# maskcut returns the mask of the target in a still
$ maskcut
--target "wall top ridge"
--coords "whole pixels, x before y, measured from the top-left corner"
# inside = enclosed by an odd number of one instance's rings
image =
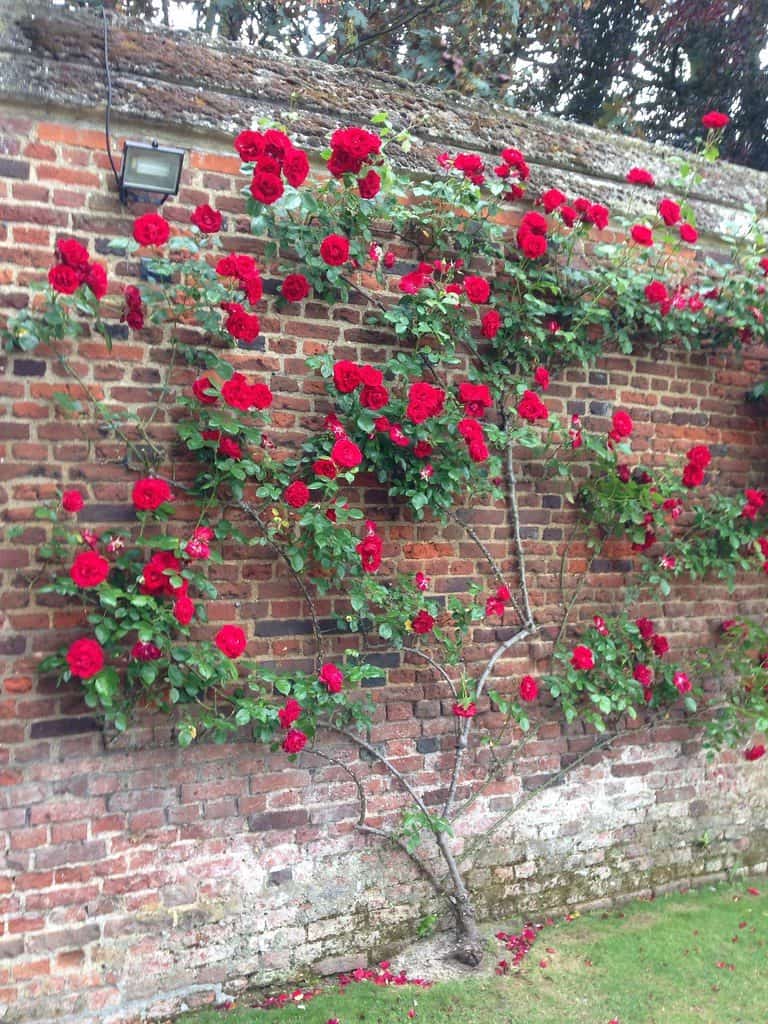
[[[374,71],[351,69],[296,58],[280,57],[226,41],[212,40],[193,32],[174,31],[114,14],[110,16],[110,60],[115,115],[176,129],[230,137],[262,116],[284,118],[291,111],[298,115],[291,130],[307,148],[322,148],[329,130],[347,122],[365,124],[373,114],[386,109],[397,127],[408,126],[420,143],[404,159],[415,172],[434,168],[434,155],[444,149],[468,149],[496,155],[504,145],[517,145],[540,170],[543,185],[556,184],[604,201],[624,205],[632,191],[623,180],[627,170],[636,163],[646,167],[661,181],[671,178],[671,164],[680,151],[537,113],[515,110],[412,83]],[[103,24],[99,12],[53,5],[49,0],[6,0],[0,16],[0,99],[23,105],[33,103],[91,112],[107,101],[103,70]],[[726,224],[728,209],[742,209],[746,203],[765,212],[768,193],[768,174],[730,164],[698,162],[704,180],[693,195],[702,205],[701,226],[720,232]],[[646,203],[657,200],[658,192],[641,197]]]

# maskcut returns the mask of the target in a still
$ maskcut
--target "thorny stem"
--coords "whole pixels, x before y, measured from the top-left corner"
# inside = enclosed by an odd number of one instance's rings
[[[407,647],[403,647],[402,652],[410,654],[417,655],[430,664],[430,665],[447,683],[451,691],[453,697],[457,697],[457,692],[455,683],[442,665],[441,665],[426,652],[418,648]]]
[[[508,500],[507,505],[512,522],[514,545],[517,558],[520,587],[522,598],[522,615],[523,625],[531,632],[534,628],[534,619],[531,608],[527,582],[525,556],[521,536],[519,507],[517,497],[517,480],[514,465],[512,440],[507,440],[506,445],[507,493]],[[502,403],[502,429],[506,431],[508,424],[508,412]]]
[[[506,581],[500,566],[486,545],[479,536],[473,526],[468,522],[464,520],[454,511],[450,514],[453,521],[460,525],[480,550],[488,563],[494,575],[500,583],[506,585]],[[516,597],[511,597],[511,602],[518,615],[522,619],[523,615]]]
[[[569,599],[564,605],[563,617],[555,641],[555,645],[559,644],[565,633],[571,611],[578,598],[590,572],[592,565],[603,549],[606,538],[601,537],[599,543],[593,550],[585,570],[579,577],[575,587]],[[565,588],[564,581],[565,567],[569,548],[575,534],[575,528],[564,548],[561,560],[559,580],[561,594],[563,598]]]

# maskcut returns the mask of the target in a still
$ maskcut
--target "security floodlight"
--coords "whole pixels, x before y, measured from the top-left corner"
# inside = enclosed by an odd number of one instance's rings
[[[129,201],[141,201],[150,202],[160,205],[170,196],[178,193],[184,155],[184,149],[160,146],[155,139],[151,144],[129,141],[125,141],[120,173],[118,183],[121,203],[125,204]]]

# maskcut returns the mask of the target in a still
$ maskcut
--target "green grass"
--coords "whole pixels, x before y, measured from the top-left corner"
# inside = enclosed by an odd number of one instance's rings
[[[381,988],[370,983],[352,984],[343,993],[334,987],[305,1006],[264,1011],[240,1007],[227,1011],[209,1010],[177,1017],[178,1024],[323,1024],[335,1017],[342,1024],[409,1024],[408,1010],[415,1009],[415,1024],[607,1024],[615,1018],[622,1024],[768,1024],[768,883],[759,879],[760,896],[748,895],[746,882],[629,904],[613,912],[587,915],[543,929],[523,966],[513,974],[435,984],[432,988]],[[492,963],[508,955],[501,944],[493,939]]]

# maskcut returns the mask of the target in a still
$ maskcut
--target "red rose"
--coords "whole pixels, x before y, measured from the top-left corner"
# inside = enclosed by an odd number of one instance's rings
[[[350,393],[360,386],[363,382],[362,376],[358,365],[348,360],[341,360],[335,363],[333,370],[334,385],[338,391],[344,394]]]
[[[313,464],[313,470],[317,476],[318,476],[330,479],[335,479],[337,475],[337,467],[331,459],[318,459]]]
[[[195,397],[203,404],[209,405],[216,404],[218,397],[216,394],[208,394],[207,392],[215,390],[215,387],[207,375],[196,379],[192,385],[192,391]]]
[[[477,708],[475,703],[473,702],[466,703],[454,702],[452,706],[452,712],[454,716],[461,718],[473,718],[477,713]]]
[[[495,337],[501,326],[501,318],[499,313],[494,308],[485,313],[481,321],[481,334],[486,338],[491,339]]]
[[[360,556],[363,570],[370,573],[377,571],[381,564],[382,558],[382,550],[383,544],[381,538],[374,534],[368,534],[356,547],[356,551]]]
[[[526,390],[517,406],[517,411],[520,416],[530,422],[534,422],[539,419],[544,420],[548,420],[548,410],[537,394],[530,390]]]
[[[240,303],[223,303],[222,307],[227,311],[228,315],[224,323],[224,328],[233,338],[246,344],[252,344],[256,339],[260,331],[260,321],[257,315],[247,313]]]
[[[246,411],[254,408],[262,410],[266,408],[272,403],[273,397],[271,390],[261,382],[250,384],[244,375],[236,371],[231,378],[222,385],[221,393],[224,400],[230,407]]]
[[[306,179],[309,173],[309,162],[306,153],[302,150],[292,147],[285,155],[283,159],[282,170],[287,182],[294,188],[300,187]]]
[[[292,724],[301,716],[303,709],[299,702],[293,698],[288,698],[284,707],[278,710],[278,719],[280,724],[283,729],[289,729]]]
[[[173,607],[173,614],[179,624],[183,626],[188,625],[194,616],[195,608],[194,604],[187,594],[181,594],[175,599]]]
[[[234,141],[234,145],[243,162],[254,162],[264,151],[263,135],[257,131],[245,130],[238,135]]]
[[[609,631],[604,620],[600,615],[595,615],[593,618],[593,625],[596,631],[602,636],[609,636]]]
[[[242,459],[243,455],[243,451],[239,443],[231,437],[221,437],[217,450],[219,454],[225,458],[229,458],[238,461]]]
[[[673,684],[681,695],[687,693],[693,688],[691,682],[687,674],[681,671],[675,671],[673,678]]]
[[[415,633],[423,635],[432,631],[435,621],[434,617],[425,610],[421,609],[412,620],[412,628]]]
[[[78,513],[84,506],[84,500],[81,492],[75,489],[64,492],[62,496],[62,508],[69,513]]]
[[[140,588],[143,594],[162,596],[173,596],[179,592],[185,593],[189,583],[184,579],[180,587],[171,582],[171,575],[178,575],[181,571],[182,566],[178,558],[169,551],[155,552],[142,571],[143,581]]]
[[[649,247],[653,245],[653,237],[651,229],[647,226],[638,224],[633,226],[631,230],[631,237],[633,241],[642,246]]]
[[[361,198],[366,199],[372,199],[377,195],[381,187],[381,180],[379,175],[373,170],[369,170],[365,177],[358,180],[358,187]]]
[[[679,225],[679,236],[681,240],[689,244],[694,244],[698,239],[698,232],[694,226],[686,222]]]
[[[690,463],[702,469],[706,469],[711,462],[711,453],[709,448],[705,445],[698,445],[691,448],[688,452],[686,457]]]
[[[577,219],[578,215],[577,211],[572,207],[568,205],[565,205],[559,208],[559,216],[566,227],[573,227]]]
[[[547,242],[545,237],[528,232],[517,231],[517,243],[524,256],[529,259],[537,259],[545,255],[547,248]]]
[[[162,651],[158,646],[151,642],[136,641],[130,652],[130,657],[134,660],[145,662],[159,659],[162,655]]]
[[[652,621],[646,617],[642,617],[635,620],[635,624],[639,631],[642,638],[647,641],[651,639],[654,633],[654,625]]]
[[[521,680],[519,688],[519,695],[522,700],[528,702],[536,701],[538,695],[539,689],[537,681],[531,675],[526,675]]]
[[[744,759],[751,762],[761,759],[766,753],[766,748],[764,744],[757,744],[744,750]]]
[[[587,646],[579,645],[574,648],[571,659],[571,664],[575,669],[584,671],[591,670],[595,665],[594,655],[591,649]]]
[[[627,183],[642,185],[650,187],[654,187],[655,183],[655,179],[651,173],[643,168],[632,167],[626,176]]]
[[[430,418],[438,415],[443,411],[445,399],[445,391],[424,381],[416,381],[409,387],[408,403],[405,415],[414,423],[419,424]]]
[[[464,406],[465,416],[477,418],[482,417],[486,409],[491,407],[493,403],[490,391],[486,385],[473,383],[466,381],[460,384],[458,394],[459,400]]]
[[[308,296],[310,292],[310,286],[308,280],[303,274],[295,273],[287,276],[281,286],[281,293],[287,302],[299,302]]]
[[[688,463],[683,470],[682,481],[683,485],[691,489],[701,485],[704,479],[704,469],[692,463]]]
[[[336,234],[332,234],[324,238],[320,246],[320,256],[325,263],[330,266],[340,266],[347,262],[349,255],[349,242],[346,237]]]
[[[88,679],[100,672],[104,665],[104,652],[101,646],[96,640],[88,638],[81,638],[71,644],[66,655],[66,659],[72,674],[82,679]]]
[[[192,224],[196,226],[203,233],[214,233],[219,231],[222,225],[222,214],[214,210],[209,204],[204,204],[196,207],[192,214],[190,219]]]
[[[254,199],[266,205],[270,205],[278,200],[284,194],[284,186],[282,180],[278,175],[263,171],[257,170],[255,173],[250,186],[250,192]]]
[[[133,236],[136,242],[141,246],[161,245],[167,242],[170,234],[170,225],[163,217],[155,213],[147,213],[135,219],[133,227]]]
[[[319,674],[319,679],[326,687],[329,693],[337,693],[341,691],[343,684],[344,676],[340,669],[332,663],[327,663],[323,665]]]
[[[305,733],[297,729],[290,729],[287,733],[281,745],[283,750],[290,754],[294,754],[299,752],[303,749],[307,742],[307,737]]]
[[[711,111],[702,116],[702,125],[709,130],[715,130],[723,128],[728,125],[730,121],[730,117],[726,114],[716,111]]]
[[[658,209],[659,214],[664,222],[668,226],[672,226],[679,222],[681,218],[681,210],[679,205],[675,202],[665,197],[660,203]]]
[[[150,477],[137,480],[133,488],[132,497],[134,507],[140,511],[154,510],[164,503],[173,499],[169,485],[163,480]]]
[[[653,673],[650,667],[644,664],[638,664],[634,667],[633,674],[633,678],[644,688],[651,686],[653,681]]]
[[[89,263],[89,255],[87,249],[81,244],[73,239],[59,239],[56,244],[55,249],[60,261],[75,270],[82,276],[86,274]]]
[[[464,286],[466,294],[472,304],[482,304],[487,302],[489,298],[491,289],[488,281],[481,277],[471,275],[464,278]]]
[[[431,444],[425,441],[421,440],[414,445],[413,453],[416,458],[423,459],[428,458],[432,453],[433,449]]]
[[[542,390],[547,390],[550,383],[550,376],[548,370],[542,366],[538,366],[534,372],[534,380],[536,384],[542,388]]]
[[[582,215],[585,222],[595,225],[600,230],[604,230],[608,225],[610,212],[608,208],[601,204],[591,204],[588,210]]]
[[[304,507],[310,500],[310,492],[307,486],[303,481],[295,480],[284,489],[283,496],[283,500],[294,508],[297,509]]]
[[[76,270],[65,264],[56,264],[48,271],[48,280],[53,289],[60,294],[73,294],[80,286],[82,282],[80,277]]]
[[[77,586],[84,589],[97,586],[106,580],[110,571],[110,565],[108,560],[94,551],[90,550],[77,554],[70,569],[70,576]]]
[[[539,201],[543,206],[547,214],[551,213],[566,202],[566,196],[559,189],[553,188],[548,190],[541,196]]]
[[[468,446],[468,450],[471,460],[477,463],[485,462],[489,456],[489,451],[486,444],[483,440],[472,440]]]
[[[662,305],[669,301],[669,294],[665,285],[658,280],[654,280],[647,285],[644,290],[645,296],[649,303]]]
[[[340,438],[333,445],[330,455],[334,463],[342,469],[352,469],[360,465],[362,461],[362,453],[359,447],[347,438]]]
[[[103,265],[99,263],[92,263],[88,265],[84,283],[99,301],[107,293],[108,281],[106,271]]]
[[[375,411],[385,407],[389,401],[389,393],[387,389],[381,385],[365,385],[362,389],[360,395],[360,404],[365,408]]]
[[[214,639],[215,644],[224,655],[230,659],[236,659],[242,654],[246,647],[247,643],[246,637],[244,631],[239,627],[232,625],[225,625],[219,630]]]
[[[613,413],[612,420],[612,429],[609,435],[613,440],[620,440],[631,435],[634,427],[633,422],[629,414],[623,410],[618,410]]]

